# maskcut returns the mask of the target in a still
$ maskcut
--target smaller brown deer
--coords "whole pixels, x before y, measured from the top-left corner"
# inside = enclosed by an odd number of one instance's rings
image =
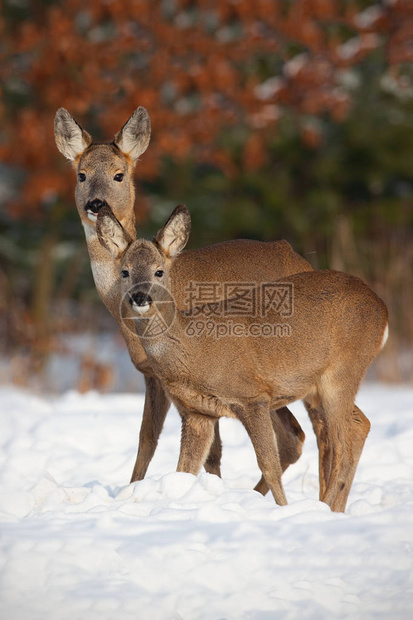
[[[178,206],[152,242],[144,240],[132,241],[109,209],[100,209],[97,222],[98,239],[117,258],[122,257],[121,270],[125,321],[134,320],[137,333],[152,365],[182,417],[182,436],[178,470],[198,474],[207,456],[213,439],[215,421],[222,416],[238,418],[244,425],[254,446],[259,467],[278,505],[287,504],[282,483],[279,451],[271,423],[270,411],[300,399],[324,421],[326,432],[318,444],[323,456],[324,487],[320,498],[336,511],[344,511],[357,464],[353,443],[358,441],[354,428],[353,403],[361,381],[368,367],[382,347],[387,335],[387,308],[367,285],[356,277],[333,271],[304,272],[283,279],[282,284],[293,291],[293,311],[288,318],[289,337],[264,334],[264,326],[278,325],[280,317],[270,304],[264,317],[238,316],[238,336],[217,338],[217,332],[195,336],[188,329],[190,318],[172,303],[180,254],[188,241],[190,230],[190,215],[185,206]],[[158,326],[149,337],[148,322]],[[159,330],[159,324],[170,327]]]

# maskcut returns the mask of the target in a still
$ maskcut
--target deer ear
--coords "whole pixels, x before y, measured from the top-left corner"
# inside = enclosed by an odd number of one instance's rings
[[[109,207],[105,206],[99,210],[96,223],[96,230],[99,241],[104,248],[108,250],[113,257],[117,259],[121,257],[132,242],[132,239],[113,214]]]
[[[191,220],[189,212],[185,205],[178,205],[175,209],[163,228],[159,230],[155,237],[155,241],[165,254],[171,258],[173,258],[183,250],[187,243],[189,238],[191,226]]]
[[[129,155],[135,164],[141,154],[145,152],[149,144],[151,133],[151,125],[148,113],[144,107],[138,107],[119,132],[114,136],[114,144],[125,154]]]
[[[92,143],[92,138],[77,122],[66,109],[60,108],[56,114],[54,124],[54,131],[56,144],[59,150],[68,160],[73,161]]]

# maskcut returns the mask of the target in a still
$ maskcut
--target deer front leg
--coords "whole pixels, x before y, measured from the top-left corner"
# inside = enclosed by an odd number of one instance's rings
[[[237,407],[236,412],[237,416],[243,424],[251,440],[254,447],[258,463],[264,478],[270,489],[277,504],[286,506],[287,502],[281,479],[282,471],[277,443],[273,429],[268,403],[255,403],[246,407]]]
[[[299,423],[287,407],[283,407],[278,410],[270,411],[273,428],[276,436],[282,472],[284,473],[287,468],[298,460],[301,455],[303,444],[305,439],[305,435]],[[268,492],[269,488],[263,476],[254,489],[264,495]]]
[[[182,419],[182,426],[181,447],[177,470],[179,472],[186,472],[198,475],[201,468],[205,462],[214,438],[214,428],[216,420],[212,418],[192,411],[179,405],[178,409]]]
[[[216,421],[214,428],[214,438],[207,458],[204,464],[205,470],[209,473],[214,474],[221,477],[221,472],[220,467],[222,452],[222,444],[219,429],[219,421]]]
[[[139,438],[139,444],[137,456],[130,483],[143,479],[154,454],[163,426],[167,412],[170,406],[170,401],[163,388],[159,380],[155,377],[145,376],[145,385],[146,387],[144,409]]]

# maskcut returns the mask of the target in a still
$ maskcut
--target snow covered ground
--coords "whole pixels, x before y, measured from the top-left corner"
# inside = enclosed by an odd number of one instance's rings
[[[307,435],[303,457],[283,476],[289,506],[277,507],[270,496],[264,498],[251,490],[259,475],[252,448],[241,425],[233,420],[223,420],[223,480],[205,473],[198,477],[174,473],[178,455],[180,426],[177,412],[171,411],[146,480],[132,485],[127,484],[133,466],[143,401],[142,395],[108,395],[67,393],[62,397],[42,398],[11,388],[0,388],[1,451],[0,456],[0,617],[4,620],[116,619],[239,620],[362,618],[408,619],[413,617],[413,388],[365,385],[357,401],[373,423],[345,514],[334,514],[318,500],[317,454],[315,439],[301,404],[292,407]]]

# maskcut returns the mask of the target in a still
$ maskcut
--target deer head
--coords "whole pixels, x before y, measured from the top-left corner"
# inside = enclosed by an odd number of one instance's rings
[[[189,212],[184,205],[178,205],[164,226],[157,233],[153,241],[141,240],[133,241],[109,208],[105,207],[100,210],[97,219],[97,234],[100,242],[110,253],[119,266],[122,284],[122,297],[127,298],[134,313],[150,317],[155,310],[153,302],[162,302],[170,286],[170,271],[174,260],[185,247],[189,238],[191,221]]]
[[[56,114],[54,127],[56,144],[61,153],[71,162],[77,175],[77,181],[75,193],[76,203],[81,220],[85,227],[86,232],[95,233],[97,215],[102,207],[107,206],[111,209],[117,220],[132,233],[134,222],[134,202],[133,169],[140,155],[145,152],[150,140],[151,129],[149,116],[144,107],[138,107],[119,132],[114,137],[111,143],[95,143],[90,136],[64,108],[60,108]]]

